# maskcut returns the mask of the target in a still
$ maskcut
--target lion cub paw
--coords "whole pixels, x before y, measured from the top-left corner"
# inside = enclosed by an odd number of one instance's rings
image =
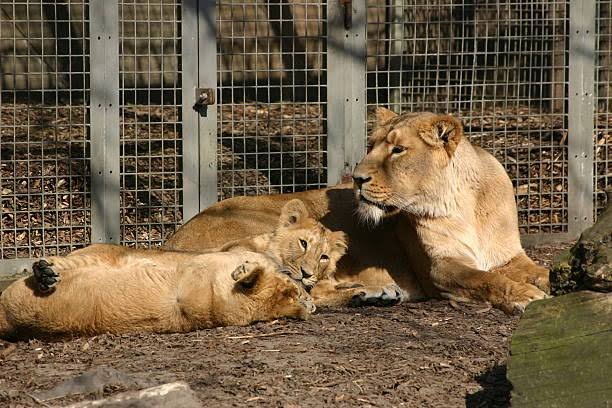
[[[48,293],[54,290],[55,287],[60,280],[59,274],[52,269],[53,264],[43,259],[41,259],[33,264],[32,268],[35,280],[38,288],[40,292],[44,293]]]
[[[545,293],[545,292],[530,284],[522,284],[518,290],[513,291],[513,295],[509,301],[503,304],[501,308],[507,313],[512,314],[523,314],[528,304],[533,301],[551,297]]]
[[[405,298],[405,292],[396,284],[391,284],[380,288],[372,287],[367,287],[356,289],[356,293],[352,298],[350,302],[350,306],[362,306],[366,305],[383,306],[389,306],[401,303]]]

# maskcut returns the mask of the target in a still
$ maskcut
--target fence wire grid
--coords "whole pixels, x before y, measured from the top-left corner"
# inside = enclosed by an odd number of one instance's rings
[[[341,150],[327,131],[334,122],[351,120],[331,113],[340,96],[328,93],[328,78],[362,63],[367,73],[358,81],[341,85],[356,98],[346,101],[364,110],[367,123],[352,136],[365,146],[365,135],[373,124],[373,108],[382,105],[398,111],[445,111],[462,118],[469,140],[493,153],[505,167],[515,187],[521,234],[543,234],[550,240],[575,234],[576,206],[593,207],[593,219],[603,207],[612,175],[612,0],[585,1],[594,8],[593,31],[584,38],[593,43],[593,127],[590,131],[572,134],[571,78],[573,19],[581,17],[574,0],[491,0],[458,2],[450,0],[353,0],[354,15],[364,12],[364,22],[350,18],[346,36],[330,28],[330,13],[343,5],[319,0],[282,1],[216,0],[216,19],[202,14],[194,0],[63,0],[0,1],[0,176],[2,208],[0,260],[28,259],[64,253],[92,242],[92,199],[99,196],[92,178],[92,113],[94,96],[106,90],[93,87],[91,71],[108,68],[92,66],[93,41],[106,41],[107,46],[118,51],[118,70],[106,73],[117,82],[105,91],[116,93],[119,114],[110,121],[117,129],[119,179],[109,199],[119,203],[118,232],[121,244],[146,247],[159,245],[185,220],[185,207],[194,208],[184,186],[203,179],[187,165],[187,133],[203,141],[207,136],[200,129],[207,117],[193,118],[184,84],[199,84],[182,60],[192,61],[202,39],[216,43],[215,108],[216,182],[197,186],[219,200],[238,195],[285,193],[323,187],[328,184],[330,155]],[[572,143],[580,140],[594,152],[584,155],[592,171],[592,200],[572,201]],[[92,11],[112,5],[118,36],[92,38]],[[342,45],[361,26],[364,32],[350,40],[363,45],[365,55],[351,54],[352,66],[328,64],[329,52],[349,53]],[[198,33],[184,32],[185,16],[198,15]],[[199,55],[195,60],[200,62],[215,55]],[[214,36],[204,35],[213,25]]]

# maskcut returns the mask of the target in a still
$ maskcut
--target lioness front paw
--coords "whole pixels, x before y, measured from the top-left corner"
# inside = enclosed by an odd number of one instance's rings
[[[501,305],[502,310],[510,314],[523,314],[528,304],[536,300],[544,299],[550,297],[545,292],[530,284],[522,284],[513,290],[509,300]]]
[[[542,268],[543,269],[530,279],[529,278],[529,283],[535,286],[542,291],[546,293],[550,293],[550,288],[549,271],[548,269]]]
[[[59,274],[52,269],[53,264],[43,259],[41,259],[33,264],[32,269],[35,280],[39,291],[43,293],[48,293],[52,291],[60,280]]]
[[[391,284],[379,288],[367,287],[356,289],[356,294],[351,299],[350,306],[363,306],[367,305],[382,306],[389,306],[401,303],[405,298],[405,292],[396,284]]]

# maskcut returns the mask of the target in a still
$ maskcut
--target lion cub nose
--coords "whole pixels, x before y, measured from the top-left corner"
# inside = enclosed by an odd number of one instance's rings
[[[309,277],[313,275],[314,274],[303,267],[301,267],[301,271],[303,276],[308,278]]]
[[[361,188],[363,184],[367,183],[368,182],[373,178],[369,176],[356,173],[354,173],[353,176],[354,181],[358,188]]]

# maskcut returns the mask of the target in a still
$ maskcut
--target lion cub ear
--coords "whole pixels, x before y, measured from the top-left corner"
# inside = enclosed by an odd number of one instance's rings
[[[332,232],[331,237],[332,247],[336,254],[340,257],[346,253],[348,249],[348,240],[347,236],[344,232],[340,231]]]
[[[262,274],[262,268],[252,263],[248,262],[240,266],[232,272],[231,276],[232,278],[240,288],[247,289],[253,288]]]
[[[438,143],[442,143],[449,157],[453,155],[463,135],[463,126],[457,119],[449,115],[437,115],[430,123],[431,128],[424,132],[423,136],[436,144]]]
[[[377,125],[381,126],[385,124],[392,119],[398,116],[398,114],[386,108],[382,107],[377,107],[375,111]]]
[[[279,225],[285,227],[289,227],[296,224],[300,223],[301,221],[309,216],[308,212],[305,205],[301,200],[297,199],[293,199],[285,204],[282,208],[280,218]]]

